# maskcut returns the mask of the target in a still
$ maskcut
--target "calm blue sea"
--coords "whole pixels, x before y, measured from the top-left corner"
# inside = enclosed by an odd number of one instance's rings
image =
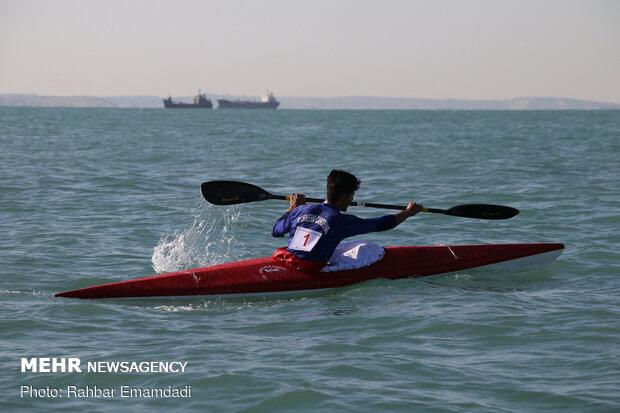
[[[52,411],[365,412],[619,412],[620,403],[620,111],[257,111],[130,109],[0,108],[0,411]],[[349,170],[361,178],[360,201],[403,204],[412,199],[437,209],[473,202],[511,205],[522,211],[515,219],[495,222],[422,214],[391,231],[364,237],[384,245],[532,242],[564,242],[567,249],[555,264],[528,273],[468,272],[422,279],[380,280],[310,296],[116,301],[87,301],[53,298],[55,292],[111,281],[270,254],[283,240],[270,238],[270,227],[287,206],[277,200],[225,208],[208,205],[199,194],[201,181],[223,179],[249,181],[276,193],[303,192],[312,197],[322,197],[325,177],[333,167]],[[21,373],[21,357],[78,357],[83,361],[176,361],[188,363],[183,373]],[[77,387],[119,388],[124,385],[140,388],[192,387],[192,398],[119,398],[33,397],[21,394],[23,385],[34,389]],[[366,218],[386,212],[352,208],[350,212]]]

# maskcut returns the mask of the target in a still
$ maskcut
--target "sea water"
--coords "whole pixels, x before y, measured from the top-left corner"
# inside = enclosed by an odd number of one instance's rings
[[[448,412],[605,412],[620,411],[620,111],[292,111],[18,108],[0,108],[0,403],[2,411],[116,411],[379,412],[443,411]],[[266,255],[285,241],[270,237],[271,226],[288,206],[277,200],[226,207],[210,206],[200,196],[201,181],[234,180],[251,182],[277,194],[300,192],[313,197],[323,197],[326,176],[334,167],[355,173],[362,181],[356,199],[369,202],[405,204],[409,199],[437,209],[465,203],[496,203],[521,209],[518,217],[503,221],[485,221],[422,213],[391,231],[366,235],[362,238],[384,245],[461,244],[528,242],[564,242],[567,249],[553,265],[525,273],[465,271],[443,276],[392,281],[378,280],[321,293],[287,297],[90,300],[53,298],[55,292],[153,274]],[[85,370],[89,363],[124,362],[187,363],[184,372],[106,372]],[[83,372],[36,373],[19,369],[23,358],[80,358]],[[162,397],[119,397],[121,387],[166,390]],[[377,216],[391,211],[350,208],[349,212],[364,217]],[[189,390],[192,397],[171,397],[172,390]],[[69,397],[67,389],[81,389],[85,397]],[[114,397],[97,397],[105,389],[117,391]],[[45,396],[46,390],[59,389],[62,397]]]

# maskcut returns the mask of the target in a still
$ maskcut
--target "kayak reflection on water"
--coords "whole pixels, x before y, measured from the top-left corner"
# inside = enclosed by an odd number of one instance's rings
[[[340,242],[346,238],[372,232],[384,231],[394,228],[403,222],[409,217],[418,214],[424,206],[411,201],[404,210],[377,218],[363,219],[353,215],[340,213],[346,211],[361,183],[359,179],[349,172],[338,170],[332,170],[327,178],[326,193],[326,199],[324,203],[314,204],[306,204],[305,194],[294,193],[289,196],[290,207],[275,223],[272,230],[272,237],[282,237],[288,233],[288,247],[279,248],[273,253],[273,258],[287,263],[294,268],[307,272],[313,272],[318,271],[325,266]]]

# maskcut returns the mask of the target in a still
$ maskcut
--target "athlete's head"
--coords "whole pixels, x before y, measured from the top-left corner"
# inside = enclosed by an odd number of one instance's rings
[[[346,210],[346,208],[353,198],[354,193],[358,190],[361,182],[352,174],[348,172],[340,170],[332,170],[327,178],[326,198],[329,203],[337,204],[341,204],[343,210]]]

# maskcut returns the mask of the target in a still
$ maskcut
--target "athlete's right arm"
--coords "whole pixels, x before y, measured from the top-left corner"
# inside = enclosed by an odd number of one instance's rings
[[[409,217],[417,214],[422,210],[423,206],[424,205],[418,204],[417,204],[413,201],[412,201],[408,203],[407,208],[395,214],[396,221],[398,225],[404,221]]]
[[[410,216],[417,214],[424,206],[410,202],[406,209],[392,215],[387,215],[377,218],[363,219],[352,215],[344,214],[340,216],[343,218],[341,230],[345,234],[345,238],[372,232],[385,231],[396,227]]]

